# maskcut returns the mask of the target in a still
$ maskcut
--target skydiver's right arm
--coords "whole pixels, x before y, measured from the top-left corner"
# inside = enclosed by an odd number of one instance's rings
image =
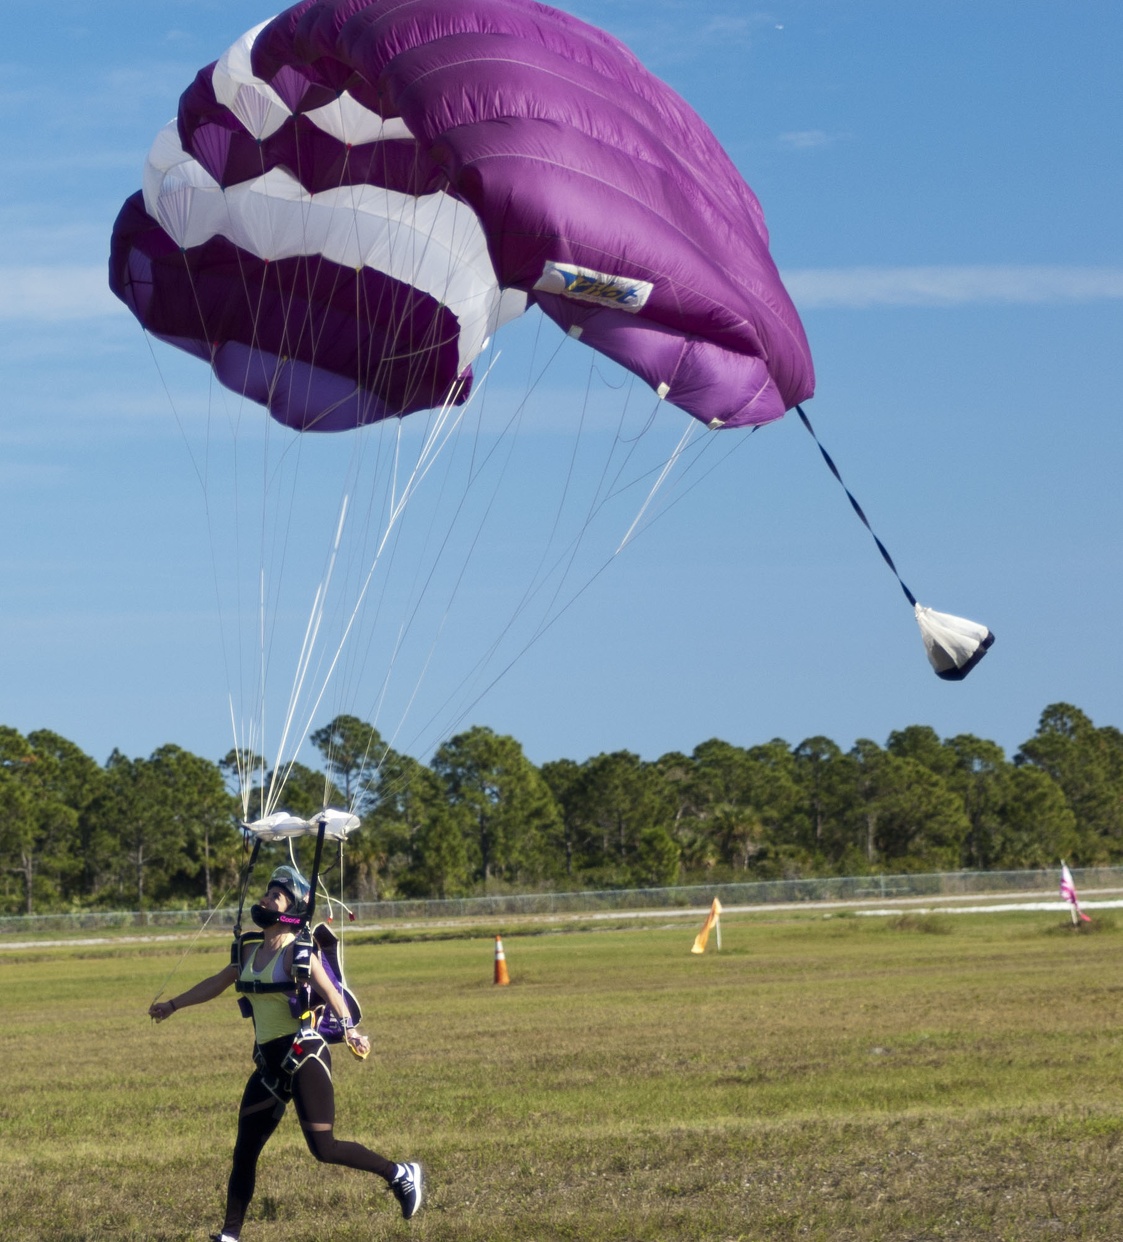
[[[217,997],[236,981],[238,973],[237,968],[231,964],[227,964],[216,974],[193,985],[190,989],[167,1001],[154,1002],[149,1008],[148,1015],[158,1022],[165,1020],[178,1010],[190,1006],[204,1003]]]

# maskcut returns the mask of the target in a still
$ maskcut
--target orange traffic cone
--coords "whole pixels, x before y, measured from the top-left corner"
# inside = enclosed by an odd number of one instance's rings
[[[495,935],[495,944],[494,985],[509,985],[510,981],[501,936]]]

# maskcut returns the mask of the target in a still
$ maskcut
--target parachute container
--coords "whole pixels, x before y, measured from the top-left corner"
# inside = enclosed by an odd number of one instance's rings
[[[343,966],[342,945],[335,933],[324,923],[319,923],[312,931],[313,941],[319,950],[320,962],[331,982],[344,997],[353,1025],[358,1025],[362,1019],[362,1011],[359,1001],[346,983]],[[322,1009],[315,1030],[329,1043],[340,1043],[345,1039],[346,1029],[323,998],[312,988],[312,1003]],[[295,1012],[299,1008],[303,1009],[304,998],[294,997],[290,1003],[295,1018],[302,1018],[302,1012]]]

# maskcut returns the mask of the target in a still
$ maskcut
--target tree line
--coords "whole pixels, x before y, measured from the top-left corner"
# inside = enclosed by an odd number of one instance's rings
[[[747,748],[717,739],[648,762],[628,750],[534,765],[514,738],[477,725],[443,743],[427,764],[390,748],[372,726],[353,716],[339,716],[310,737],[323,767],[294,766],[286,777],[282,806],[307,818],[326,805],[354,807],[364,825],[348,842],[343,883],[345,900],[454,896],[499,891],[633,887],[909,871],[990,870],[1056,867],[1061,857],[1079,867],[1123,862],[1123,732],[1094,724],[1079,708],[1060,702],[1044,709],[1035,732],[1010,759],[995,742],[966,734],[944,739],[921,724],[891,733],[884,746],[863,738],[846,751],[824,736],[811,737],[793,746],[779,738]],[[64,910],[213,906],[235,887],[244,856],[243,806],[253,808],[274,776],[260,756],[230,753],[216,763],[170,743],[139,759],[114,751],[102,765],[57,733],[0,727],[0,905],[5,913],[43,913]]]

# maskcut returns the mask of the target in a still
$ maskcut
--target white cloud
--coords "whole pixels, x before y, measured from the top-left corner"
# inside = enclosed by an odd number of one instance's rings
[[[780,134],[778,140],[781,145],[794,149],[801,150],[812,149],[830,145],[843,139],[844,135],[832,135],[823,130],[813,129],[811,130],[793,131]]]
[[[698,33],[708,41],[715,41],[725,44],[748,44],[756,30],[768,20],[757,14],[731,16],[722,14],[713,18],[700,27]]]
[[[968,266],[865,267],[791,270],[783,273],[784,283],[800,308],[862,308],[878,306],[913,306],[948,307],[984,303],[1035,305],[1123,298],[1123,267],[982,265]]]
[[[25,323],[56,323],[62,321],[102,318],[123,313],[123,307],[108,289],[106,264],[94,266],[36,266],[0,268],[0,289],[4,290],[0,303],[0,319],[15,320]]]

